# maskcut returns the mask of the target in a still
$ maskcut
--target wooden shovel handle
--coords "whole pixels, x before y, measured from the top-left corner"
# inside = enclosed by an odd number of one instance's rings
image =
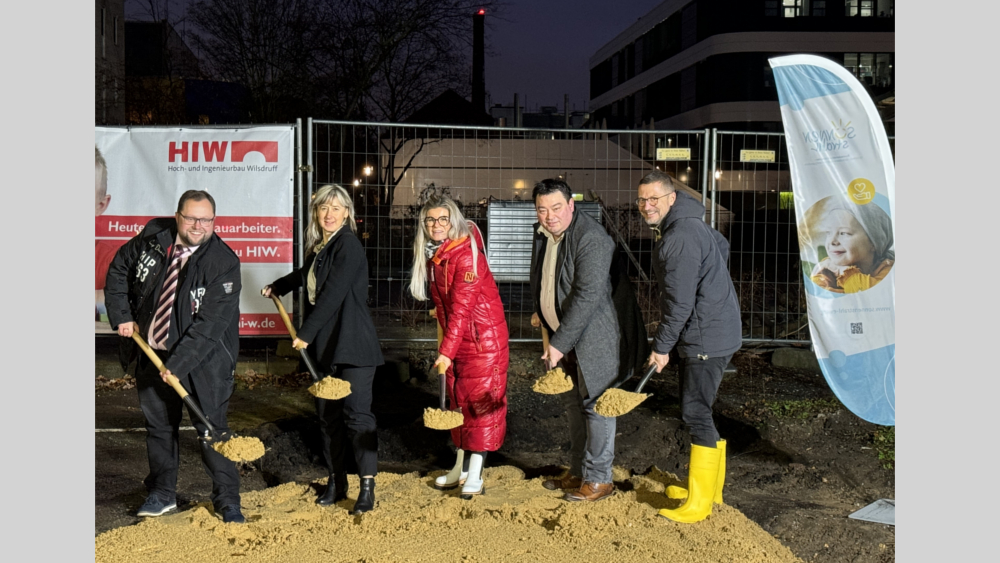
[[[293,340],[297,337],[296,332],[290,319],[279,297],[273,293],[270,296],[274,302],[283,321],[289,333]]]
[[[548,353],[549,347],[549,335],[546,327],[542,324],[541,328],[543,348],[543,355]],[[551,365],[548,359],[544,363],[547,370],[551,369]]]
[[[132,336],[133,340],[135,341],[161,373],[168,370],[155,352],[138,333],[138,331],[133,331]],[[172,373],[167,376],[167,382],[179,395],[183,399],[188,396],[188,392]]]
[[[272,293],[270,297],[274,302],[283,321],[293,341],[297,338],[297,334],[287,313],[279,297]],[[322,378],[318,369],[305,349],[299,351],[301,357],[306,365],[308,371],[313,382],[319,382]]]

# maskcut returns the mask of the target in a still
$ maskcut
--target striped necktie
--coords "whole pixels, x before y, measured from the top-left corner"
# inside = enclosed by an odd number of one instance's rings
[[[169,266],[164,281],[156,311],[153,318],[152,328],[150,332],[150,345],[156,348],[164,349],[169,331],[171,313],[177,292],[179,273],[184,262],[184,258],[190,254],[190,248],[177,244],[173,252],[174,256]]]

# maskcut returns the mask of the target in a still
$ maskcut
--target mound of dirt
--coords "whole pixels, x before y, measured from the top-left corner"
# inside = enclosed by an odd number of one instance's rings
[[[643,476],[632,476],[622,468],[614,469],[620,490],[613,497],[596,503],[569,503],[560,499],[562,492],[543,489],[542,478],[526,479],[522,471],[509,465],[484,470],[488,494],[464,502],[457,491],[440,492],[432,488],[433,479],[445,471],[401,474],[379,473],[377,480],[375,511],[356,517],[348,515],[358,489],[357,476],[349,476],[350,498],[330,507],[316,506],[314,487],[294,482],[242,495],[247,524],[223,524],[206,502],[191,509],[102,533],[95,539],[95,559],[104,562],[215,562],[237,556],[242,561],[355,561],[430,562],[477,561],[636,561],[663,560],[675,562],[798,562],[790,550],[734,508],[717,504],[708,520],[695,524],[678,524],[656,516],[657,509],[680,504],[663,496],[664,486],[678,482],[675,476],[655,469]]]
[[[538,393],[551,395],[564,393],[573,389],[573,380],[565,373],[561,367],[556,368],[549,370],[541,377],[537,380],[533,386],[533,390]]]
[[[263,443],[256,437],[235,437],[225,441],[213,444],[212,448],[228,459],[237,462],[247,462],[254,461],[262,457],[265,453],[265,448]]]
[[[350,382],[337,378],[328,376],[308,387],[308,390],[311,394],[319,398],[329,400],[338,400],[348,396],[351,392]]]

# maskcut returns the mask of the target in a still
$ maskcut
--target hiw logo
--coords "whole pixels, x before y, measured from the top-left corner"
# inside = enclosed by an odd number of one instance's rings
[[[248,154],[255,152],[264,156],[266,162],[278,163],[278,141],[214,141],[190,142],[186,141],[178,142],[170,141],[168,151],[168,158],[171,163],[177,162],[179,157],[180,162],[198,162],[203,158],[204,162],[225,162],[228,148],[230,155],[229,162],[243,162]]]

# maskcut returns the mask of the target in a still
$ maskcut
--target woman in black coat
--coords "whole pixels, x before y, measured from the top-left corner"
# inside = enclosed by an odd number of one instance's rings
[[[346,452],[352,448],[360,479],[360,492],[351,513],[358,514],[372,510],[374,506],[374,478],[377,473],[377,439],[375,418],[371,411],[372,389],[375,368],[384,362],[367,302],[368,286],[368,267],[364,248],[355,233],[356,227],[353,203],[348,192],[338,185],[325,185],[314,194],[310,208],[311,217],[306,236],[306,256],[302,267],[264,287],[261,293],[266,297],[285,294],[300,287],[305,288],[307,296],[303,322],[292,345],[297,349],[306,350],[317,359],[318,365],[350,383],[351,393],[343,399],[333,401],[316,399],[324,442],[324,452],[330,472],[327,489],[316,501],[319,505],[329,505],[347,497]]]

